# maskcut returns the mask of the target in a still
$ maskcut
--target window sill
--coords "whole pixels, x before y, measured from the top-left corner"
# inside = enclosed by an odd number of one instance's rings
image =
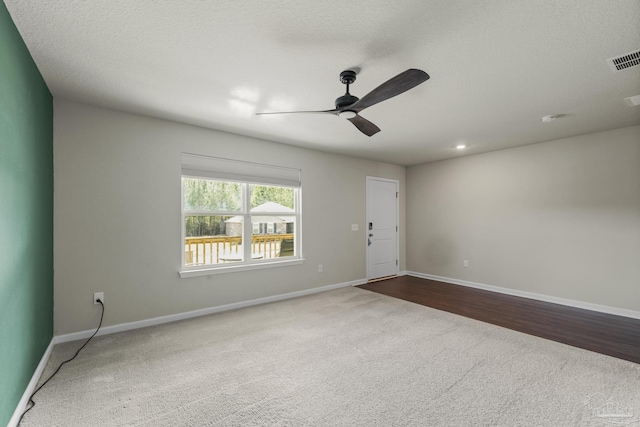
[[[182,270],[178,272],[180,277],[181,278],[185,278],[210,275],[220,274],[244,271],[272,268],[303,264],[305,260],[302,258],[297,258],[295,259],[271,262],[250,264],[233,265],[221,267],[207,267]]]

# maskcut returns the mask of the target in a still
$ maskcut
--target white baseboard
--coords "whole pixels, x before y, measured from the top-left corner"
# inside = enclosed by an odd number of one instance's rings
[[[105,327],[100,329],[96,336],[109,334],[192,318],[251,306],[284,300],[322,292],[345,287],[360,285],[366,283],[366,278],[352,281],[267,297],[193,311],[148,319]],[[87,330],[53,337],[33,375],[7,426],[8,427],[17,427],[21,417],[28,403],[29,398],[35,389],[49,359],[55,344],[89,338],[95,330]]]
[[[407,271],[407,275],[427,279],[448,283],[480,289],[515,296],[548,302],[588,310],[625,317],[640,319],[640,312],[632,310],[625,309],[590,303],[524,291],[517,290],[463,280],[410,271]]]
[[[40,378],[49,360],[54,344],[54,339],[52,339],[47,348],[33,374],[31,379],[20,400],[7,426],[8,427],[17,427],[23,413],[27,406],[30,396],[34,392]]]
[[[366,283],[366,279],[362,279],[353,281],[304,290],[245,301],[181,313],[114,325],[101,328],[96,336],[106,335],[115,333],[182,320],[217,313],[257,305],[289,299],[335,289],[344,287],[360,285]],[[89,338],[93,334],[95,330],[87,330],[73,333],[55,336],[53,340],[55,344]]]

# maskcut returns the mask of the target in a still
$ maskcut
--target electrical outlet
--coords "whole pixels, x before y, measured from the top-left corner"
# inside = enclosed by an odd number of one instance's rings
[[[463,266],[464,268],[468,268],[469,266],[469,262],[468,260],[464,260],[463,262]]]
[[[103,304],[104,302],[104,293],[102,292],[95,292],[93,298],[94,305],[98,305],[99,304],[98,301],[99,299]]]
[[[321,264],[319,265],[318,266],[318,272],[323,272],[323,265]]]

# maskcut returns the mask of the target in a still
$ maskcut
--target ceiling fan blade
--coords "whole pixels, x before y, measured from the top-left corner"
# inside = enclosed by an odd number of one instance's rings
[[[358,113],[364,109],[383,101],[396,96],[409,90],[429,79],[430,77],[426,72],[416,69],[408,69],[385,82],[363,97],[347,109]]]
[[[264,115],[283,114],[287,114],[308,113],[327,113],[337,115],[339,114],[340,110],[336,109],[335,109],[330,110],[310,111],[297,111],[275,112],[264,112],[254,113],[257,115]]]
[[[347,119],[351,122],[358,128],[361,132],[370,137],[375,134],[381,130],[376,125],[364,118],[358,115],[355,116],[355,117]]]

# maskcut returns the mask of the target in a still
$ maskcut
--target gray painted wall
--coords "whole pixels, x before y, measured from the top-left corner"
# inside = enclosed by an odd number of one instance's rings
[[[400,270],[407,270],[640,312],[640,126],[632,127],[411,167],[403,167],[351,158],[55,99],[54,130],[55,205],[55,335],[92,329],[99,318],[99,310],[91,302],[93,292],[104,291],[107,304],[106,326],[364,279],[366,275],[364,236],[366,175],[400,180]],[[177,275],[180,263],[180,152],[187,152],[302,168],[303,190],[303,265],[183,279]],[[361,231],[351,232],[350,225],[358,222]],[[462,268],[462,259],[470,260],[470,268]],[[324,273],[318,273],[317,264],[324,264]]]
[[[605,306],[640,311],[640,126],[626,128],[410,167],[407,171],[407,270]],[[463,268],[464,259],[469,260],[469,268]]]
[[[362,279],[366,277],[365,241],[365,201],[366,175],[400,180],[400,194],[404,193],[405,167],[329,154],[167,121],[93,107],[63,100],[54,100],[54,225],[55,335],[93,329],[99,320],[100,309],[92,303],[93,292],[104,291],[106,305],[105,326],[136,321]],[[180,182],[181,152],[185,152],[299,168],[302,172],[303,257],[307,260],[301,265],[182,279],[178,277],[181,257]],[[404,261],[404,199],[400,198],[400,258]],[[351,231],[351,224],[358,223],[359,231]],[[323,264],[324,272],[318,273],[318,264]]]

